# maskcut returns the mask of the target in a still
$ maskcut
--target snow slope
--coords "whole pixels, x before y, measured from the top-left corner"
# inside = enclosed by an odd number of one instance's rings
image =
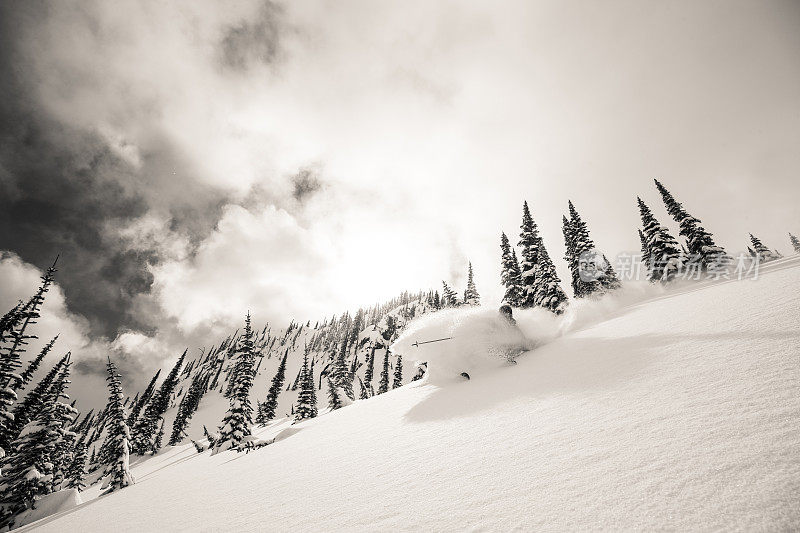
[[[472,380],[438,386],[423,380],[295,426],[283,419],[260,431],[260,438],[280,437],[275,443],[250,453],[197,454],[190,445],[168,449],[134,467],[137,484],[28,526],[39,531],[114,531],[468,530],[787,530],[800,528],[800,259],[794,257],[763,266],[759,280],[722,282],[673,291],[652,300],[616,310],[608,320],[569,333],[519,357],[518,365],[497,367],[475,375]]]

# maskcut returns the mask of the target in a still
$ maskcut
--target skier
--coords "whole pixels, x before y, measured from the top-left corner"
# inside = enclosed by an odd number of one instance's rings
[[[499,333],[498,337],[504,340],[497,348],[501,355],[505,356],[510,364],[516,364],[515,358],[527,349],[529,344],[528,341],[514,319],[511,305],[503,304],[499,310],[501,318],[502,329]]]
[[[510,305],[504,304],[499,309],[500,319],[496,325],[497,329],[495,330],[494,334],[498,340],[498,344],[489,348],[492,353],[506,357],[509,364],[516,364],[515,358],[526,350],[528,345],[527,340],[517,324],[513,316],[513,311]],[[462,372],[460,376],[468,380],[471,376],[466,372]]]
[[[512,326],[517,326],[516,320],[513,317],[513,313],[512,309],[510,305],[504,304],[499,309],[501,316]]]

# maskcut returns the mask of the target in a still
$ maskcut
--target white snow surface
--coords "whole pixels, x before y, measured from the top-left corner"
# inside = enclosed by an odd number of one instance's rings
[[[762,266],[759,279],[697,284],[668,290],[644,289],[638,298],[619,297],[598,302],[582,302],[564,317],[529,321],[522,313],[518,318],[525,334],[541,345],[519,357],[517,366],[482,366],[482,355],[471,350],[462,363],[478,361],[470,381],[425,379],[300,424],[283,418],[256,432],[258,439],[277,441],[249,453],[197,454],[192,444],[171,447],[132,466],[137,484],[28,526],[40,531],[270,531],[655,530],[797,530],[800,526],[800,262],[796,256]],[[443,341],[426,350],[426,358],[457,368],[463,366]],[[437,333],[436,328],[461,327],[443,314],[440,322],[426,322],[406,332]],[[397,349],[409,350],[401,338]],[[472,323],[471,315],[457,324]]]
[[[17,517],[16,521],[17,527],[32,523],[43,518],[73,509],[82,503],[81,495],[77,489],[67,488],[47,495],[37,500],[35,508],[25,511]]]

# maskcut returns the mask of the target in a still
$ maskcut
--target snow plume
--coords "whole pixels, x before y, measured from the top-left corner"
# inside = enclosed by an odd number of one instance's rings
[[[571,299],[567,308],[559,321],[557,334],[561,335],[588,327],[613,317],[614,314],[625,308],[666,294],[666,289],[663,285],[646,282],[627,282],[619,289],[596,298]]]
[[[518,328],[510,326],[496,309],[483,307],[459,307],[425,315],[411,323],[391,347],[392,352],[412,361],[427,362],[428,382],[438,384],[460,379],[460,373],[467,372],[471,377],[507,364],[506,354],[514,355],[537,348],[567,333],[593,325],[608,319],[624,308],[665,294],[664,288],[654,284],[632,283],[624,288],[596,299],[572,300],[566,312],[559,316],[540,308],[514,310]],[[414,344],[438,339],[449,339],[427,344]]]
[[[533,349],[544,338],[551,337],[558,325],[555,316],[543,310],[533,310],[517,311],[519,329],[509,325],[496,309],[462,307],[444,310],[424,316],[410,324],[391,347],[392,352],[412,361],[427,362],[428,382],[441,383],[457,379],[462,372],[471,374],[508,364],[504,354]],[[427,344],[413,345],[428,341],[446,338],[450,339]]]

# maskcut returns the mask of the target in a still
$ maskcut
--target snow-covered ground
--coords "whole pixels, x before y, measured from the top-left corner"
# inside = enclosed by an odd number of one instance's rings
[[[543,333],[546,343],[519,357],[517,365],[477,366],[470,381],[416,382],[295,426],[284,418],[260,431],[259,437],[277,441],[250,453],[197,454],[191,444],[170,448],[134,466],[135,485],[42,520],[28,527],[43,531],[95,531],[482,530],[793,530],[800,525],[800,261],[796,256],[763,266],[758,280],[719,282],[679,288],[635,304],[598,303],[559,321],[563,336]],[[437,351],[427,351],[433,364]]]

